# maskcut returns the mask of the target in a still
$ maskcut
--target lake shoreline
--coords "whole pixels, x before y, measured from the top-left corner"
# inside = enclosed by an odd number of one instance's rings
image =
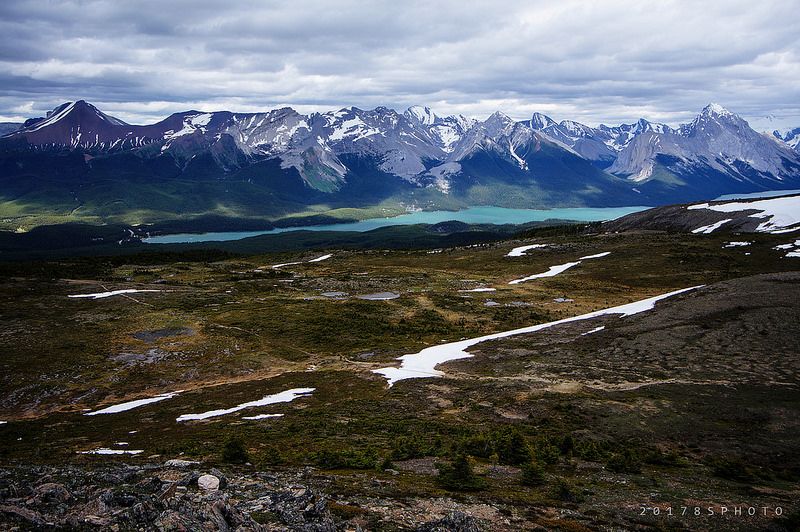
[[[191,233],[187,232],[152,236],[140,239],[145,244],[171,244],[213,242],[240,240],[257,236],[297,231],[343,231],[364,232],[388,226],[424,224],[434,224],[453,221],[471,224],[512,225],[551,220],[569,221],[579,223],[605,221],[651,208],[644,206],[631,206],[627,207],[593,207],[538,209],[514,209],[498,207],[472,207],[457,211],[418,211],[391,217],[371,218],[363,220],[341,223],[283,227],[262,230]]]

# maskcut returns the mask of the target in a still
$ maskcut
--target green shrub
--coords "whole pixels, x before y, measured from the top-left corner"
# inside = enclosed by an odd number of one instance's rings
[[[528,486],[538,486],[544,484],[545,480],[545,471],[543,466],[536,462],[532,461],[522,465],[521,472],[521,484]]]
[[[572,456],[573,452],[575,448],[575,441],[571,435],[567,435],[560,441],[559,447],[561,454],[567,456]]]
[[[389,469],[393,469],[394,465],[392,462],[391,458],[387,456],[383,459],[378,467],[379,470],[384,471]]]
[[[249,461],[248,453],[242,440],[238,437],[232,436],[227,439],[223,447],[221,458],[223,462],[238,464],[242,464]]]
[[[437,479],[438,484],[444,488],[453,491],[477,491],[485,488],[485,481],[474,474],[472,467],[466,455],[460,452],[453,460],[450,464],[437,464],[436,466],[439,471]]]
[[[343,520],[348,520],[357,517],[366,513],[366,511],[358,506],[343,504],[331,501],[327,505],[328,510],[335,516]]]
[[[400,436],[395,439],[392,447],[391,458],[394,460],[404,460],[425,457],[430,447],[424,443],[418,435],[411,436]]]
[[[646,451],[643,457],[644,462],[655,465],[678,467],[684,466],[688,464],[687,460],[681,456],[674,449],[668,452],[664,452],[657,448],[653,448]]]
[[[641,461],[637,453],[636,453],[630,449],[624,449],[623,451],[612,454],[607,463],[608,470],[618,473],[641,473]]]
[[[748,482],[754,480],[756,477],[754,470],[738,457],[729,457],[714,457],[707,461],[712,469],[714,475],[721,478],[742,482]]]
[[[575,453],[582,459],[588,461],[597,462],[604,461],[607,456],[606,450],[597,442],[593,440],[579,441],[575,446]]]
[[[259,465],[268,466],[272,466],[281,465],[287,462],[282,453],[278,448],[270,446],[264,449],[261,454],[259,460]]]
[[[554,464],[558,463],[561,455],[561,452],[559,448],[549,443],[545,443],[536,447],[536,451],[535,453],[537,460],[547,464]]]
[[[494,441],[494,449],[498,456],[500,463],[510,465],[519,465],[528,462],[531,457],[530,449],[523,435],[516,429],[508,429],[495,434]]]
[[[480,434],[469,436],[462,439],[459,445],[459,451],[472,456],[487,459],[493,455],[493,445],[491,439],[484,433]]]
[[[364,451],[356,449],[352,449],[337,451],[325,449],[313,454],[312,461],[319,467],[323,469],[375,469],[378,465],[378,456],[374,449],[368,449]]]
[[[558,478],[554,488],[554,496],[559,500],[566,502],[573,502],[571,503],[581,502],[582,498],[575,486],[564,478]]]

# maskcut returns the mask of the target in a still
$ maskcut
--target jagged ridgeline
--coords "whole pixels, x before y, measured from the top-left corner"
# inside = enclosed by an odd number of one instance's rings
[[[236,217],[278,217],[310,208],[365,207],[391,203],[436,208],[457,208],[472,205],[517,207],[654,205],[710,198],[725,193],[800,188],[800,155],[797,151],[797,131],[771,135],[755,132],[742,118],[715,104],[708,105],[693,121],[676,128],[641,120],[631,125],[591,127],[568,120],[558,123],[537,112],[530,120],[518,121],[497,111],[483,122],[462,116],[440,116],[424,107],[411,107],[402,114],[385,107],[365,111],[354,107],[323,113],[301,114],[290,108],[254,113],[186,111],[149,125],[131,125],[104,113],[84,100],[59,105],[45,117],[31,119],[22,124],[0,124],[0,214],[7,216],[75,214],[103,219],[124,216],[130,222],[180,215],[215,214]]]

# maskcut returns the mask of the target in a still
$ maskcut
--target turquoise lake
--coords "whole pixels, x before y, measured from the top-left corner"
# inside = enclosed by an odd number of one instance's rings
[[[583,222],[611,220],[628,214],[644,210],[649,207],[637,206],[628,207],[598,208],[560,208],[544,210],[526,209],[514,209],[495,207],[474,207],[458,211],[419,211],[388,218],[377,218],[349,223],[301,226],[258,231],[213,232],[196,234],[185,233],[155,236],[143,239],[143,242],[156,244],[205,242],[212,241],[228,241],[263,235],[305,230],[310,231],[353,231],[362,232],[388,226],[420,224],[434,224],[447,221],[458,221],[471,224],[516,224],[553,219],[577,221]]]

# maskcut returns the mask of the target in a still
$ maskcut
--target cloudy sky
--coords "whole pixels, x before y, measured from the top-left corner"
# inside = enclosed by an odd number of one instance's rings
[[[383,105],[401,110],[412,104],[427,104],[440,114],[461,113],[482,119],[497,109],[522,120],[537,110],[560,120],[568,117],[589,124],[630,122],[641,116],[673,124],[688,120],[710,101],[718,102],[748,119],[760,129],[800,126],[800,26],[796,0],[754,0],[656,1],[637,0],[417,1],[365,1],[159,0],[118,1],[114,0],[17,0],[0,2],[0,121],[39,116],[62,101],[84,99],[133,124],[152,121],[186,109],[252,111],[290,105],[304,112],[354,105],[365,109]]]

